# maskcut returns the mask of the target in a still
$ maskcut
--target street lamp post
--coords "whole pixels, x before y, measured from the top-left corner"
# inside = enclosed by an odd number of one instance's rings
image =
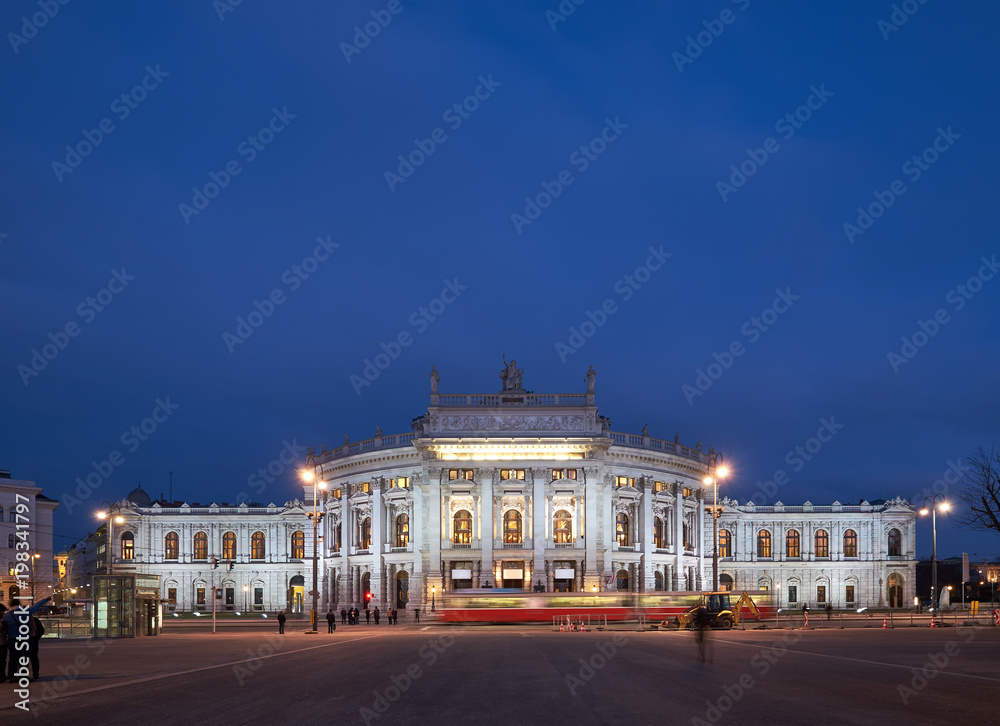
[[[719,591],[718,562],[718,519],[720,512],[718,504],[718,478],[725,478],[728,474],[728,467],[718,464],[725,460],[721,452],[717,452],[711,460],[712,476],[706,476],[704,483],[713,485],[713,504],[712,508],[713,526],[713,591]]]
[[[943,493],[936,493],[925,498],[919,514],[925,515],[930,511],[932,519],[932,607],[936,613],[938,609],[939,599],[937,583],[936,532],[936,512],[939,508],[942,511],[948,511],[950,505],[945,501]],[[928,501],[932,502],[929,509],[927,505]],[[940,503],[936,502],[939,496],[941,499]]]
[[[436,610],[436,599],[435,601],[436,588],[432,586],[432,603],[431,612],[435,612]]]
[[[247,610],[248,601],[247,603],[248,595],[248,586],[244,584],[243,588],[244,595],[244,606],[243,610],[245,614]]]
[[[108,559],[107,574],[113,574],[113,553],[114,549],[113,530],[113,524],[116,523],[122,524],[125,520],[120,515],[112,516],[112,511],[116,510],[120,511],[121,506],[106,501],[101,503],[102,509],[97,513],[97,517],[102,520],[107,520],[107,544],[106,548]]]
[[[306,482],[313,482],[313,511],[311,515],[313,526],[312,576],[313,581],[312,596],[312,606],[310,612],[310,633],[318,633],[317,621],[318,605],[318,525],[323,513],[318,512],[319,490],[326,490],[327,484],[318,475],[318,464],[315,456],[310,450],[307,459],[307,468],[311,465],[312,469],[302,470],[301,475]]]

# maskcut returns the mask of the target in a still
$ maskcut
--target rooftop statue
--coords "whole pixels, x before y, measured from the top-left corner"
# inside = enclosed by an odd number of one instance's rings
[[[439,374],[435,366],[432,365],[431,378],[431,394],[438,394],[438,385],[440,378]]]
[[[585,376],[585,380],[587,384],[587,393],[591,394],[595,392],[596,377],[596,373],[591,365],[588,370]]]
[[[523,369],[516,368],[516,360],[512,359],[508,364],[504,353],[503,360],[505,366],[498,375],[502,380],[502,391],[517,391],[522,390],[522,381]]]

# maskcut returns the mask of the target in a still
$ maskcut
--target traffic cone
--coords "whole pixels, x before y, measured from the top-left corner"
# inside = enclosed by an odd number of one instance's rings
[[[930,625],[931,629],[936,627],[935,617],[936,616],[932,614]]]
[[[559,625],[559,632],[564,632],[564,627],[562,622],[560,622]]]
[[[888,628],[887,623],[887,617],[885,617],[884,616],[882,629],[886,629]]]

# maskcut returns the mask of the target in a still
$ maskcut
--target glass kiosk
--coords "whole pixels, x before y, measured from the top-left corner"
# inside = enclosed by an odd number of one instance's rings
[[[160,575],[137,574],[93,575],[93,593],[92,625],[94,638],[115,638],[159,635],[162,624],[162,605],[160,601]]]

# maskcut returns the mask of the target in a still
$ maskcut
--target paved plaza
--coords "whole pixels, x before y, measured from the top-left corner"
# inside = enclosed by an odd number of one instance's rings
[[[197,721],[221,724],[278,723],[371,724],[881,724],[1000,723],[993,694],[1000,692],[1000,628],[984,627],[716,631],[709,634],[708,662],[701,663],[692,633],[655,631],[553,632],[546,627],[404,625],[339,627],[335,634],[304,635],[301,623],[290,623],[285,636],[261,627],[231,628],[214,635],[203,629],[177,627],[158,637],[112,641],[46,640],[42,645],[42,679],[30,685],[30,715],[17,709],[13,684],[0,690],[0,719],[3,723],[160,724]]]

